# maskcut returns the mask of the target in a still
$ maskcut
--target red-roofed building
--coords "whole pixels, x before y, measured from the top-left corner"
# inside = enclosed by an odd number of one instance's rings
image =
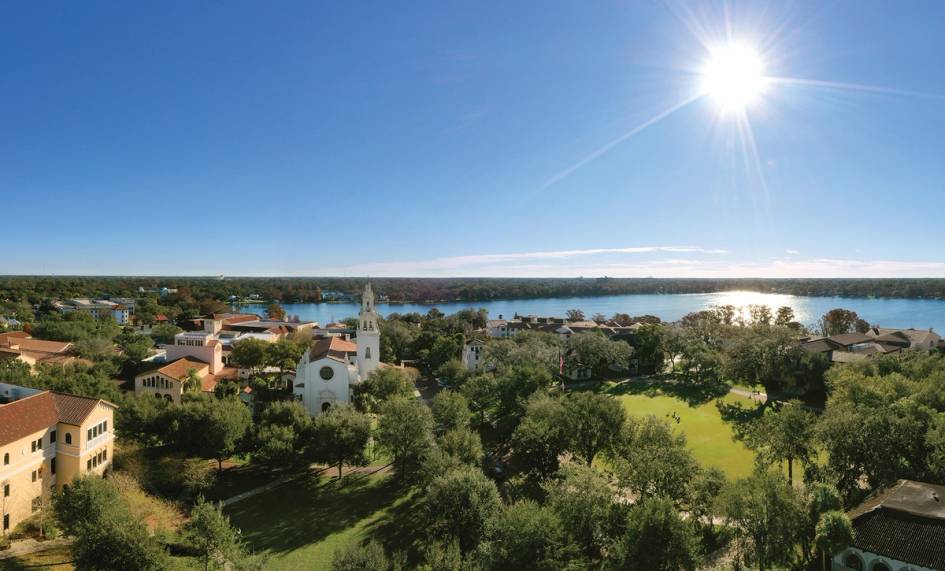
[[[61,489],[78,475],[93,473],[101,475],[109,468],[113,454],[113,425],[115,405],[104,400],[65,394],[0,383],[0,509],[2,516],[0,523],[0,534],[5,535],[47,503],[52,490]]]

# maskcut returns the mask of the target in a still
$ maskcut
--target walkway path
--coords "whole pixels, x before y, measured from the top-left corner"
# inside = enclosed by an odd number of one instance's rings
[[[21,540],[13,541],[10,548],[6,550],[0,551],[0,560],[8,559],[22,556],[44,551],[58,547],[72,545],[72,538],[61,538],[44,541],[40,541],[30,538]]]

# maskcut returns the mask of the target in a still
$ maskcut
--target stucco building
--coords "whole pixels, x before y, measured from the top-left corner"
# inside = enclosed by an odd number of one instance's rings
[[[0,522],[0,533],[7,534],[19,524],[48,505],[51,492],[69,484],[77,475],[92,474],[102,475],[110,467],[113,455],[114,405],[104,400],[65,394],[0,383]]]

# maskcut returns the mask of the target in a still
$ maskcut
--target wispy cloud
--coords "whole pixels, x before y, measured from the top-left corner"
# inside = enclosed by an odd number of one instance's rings
[[[416,260],[369,263],[332,268],[324,268],[318,273],[335,275],[412,276],[439,275],[512,275],[507,272],[520,268],[527,268],[526,261],[557,261],[547,267],[567,268],[574,265],[575,261],[585,258],[599,256],[654,254],[655,253],[717,255],[727,254],[727,250],[685,245],[672,245],[670,246],[641,246],[505,253],[482,254],[444,257],[422,260]]]
[[[785,250],[785,253],[792,256],[798,255],[801,253],[797,250],[793,249],[789,249]]]
[[[686,246],[648,246],[640,247],[548,251],[460,256],[421,260],[371,263],[315,270],[312,275],[347,275],[439,277],[571,277],[582,276],[694,278],[756,277],[761,278],[828,278],[945,277],[945,261],[861,260],[826,258],[799,259],[795,258],[776,258],[752,261],[730,259],[725,250]],[[652,254],[666,254],[654,260]]]

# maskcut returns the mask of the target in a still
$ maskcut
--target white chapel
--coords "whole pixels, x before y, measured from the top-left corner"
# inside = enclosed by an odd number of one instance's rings
[[[374,296],[370,283],[365,286],[361,301],[355,343],[340,337],[327,337],[314,340],[311,346],[303,355],[297,367],[293,391],[296,398],[301,400],[310,415],[315,416],[327,411],[333,406],[351,403],[351,388],[365,378],[380,365],[380,334]]]

